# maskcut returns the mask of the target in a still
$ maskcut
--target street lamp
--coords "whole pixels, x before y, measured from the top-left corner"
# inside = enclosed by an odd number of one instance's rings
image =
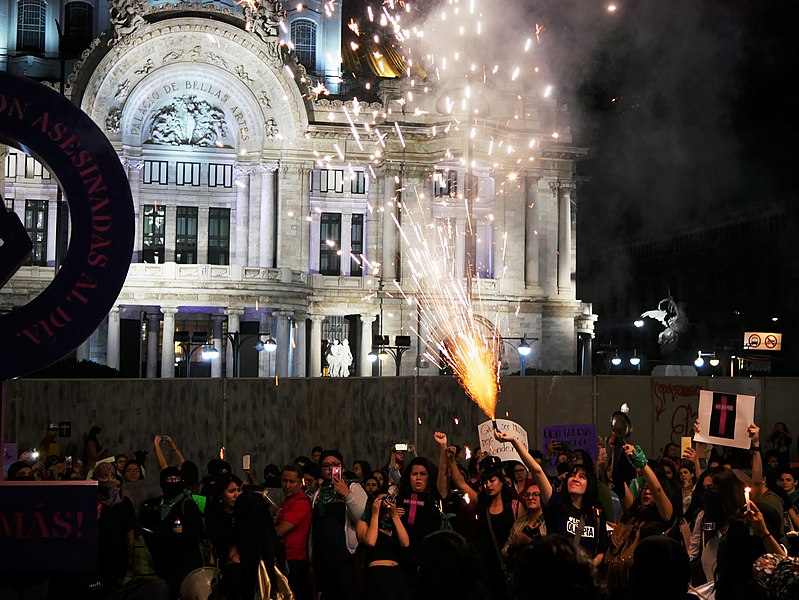
[[[271,338],[271,334],[267,332],[262,332],[246,334],[237,331],[235,332],[222,332],[230,343],[231,347],[233,364],[233,376],[238,378],[240,370],[240,351],[244,344],[245,340],[257,337],[258,339],[254,347],[256,351],[260,352],[266,349],[269,352],[273,352],[277,346],[276,342]],[[260,338],[267,335],[267,340],[265,341]],[[268,343],[272,349],[265,348]]]
[[[517,337],[502,337],[503,342],[507,343],[516,350],[519,356],[520,370],[520,376],[525,376],[526,372],[526,358],[532,354],[532,348],[525,334],[521,338]],[[513,344],[510,340],[516,340],[520,341],[518,345]],[[532,337],[529,341],[538,341],[538,338]]]
[[[634,349],[634,353],[632,357],[628,358],[631,365],[640,369],[641,358],[637,356],[637,349]]]
[[[612,356],[611,363],[615,366],[619,366],[622,362],[622,360],[617,351],[616,352],[613,357]]]
[[[209,337],[204,333],[196,333],[191,335],[187,332],[179,332],[175,333],[174,342],[180,347],[186,363],[186,378],[191,378],[191,357],[199,350],[201,350],[201,355],[204,361],[209,361],[218,358],[219,354],[218,350],[209,344]]]
[[[709,353],[705,353],[700,350],[699,349],[697,357],[694,361],[694,365],[698,368],[702,368],[705,363],[705,357],[710,357],[709,363],[711,367],[716,367],[720,364],[720,360],[716,357],[715,352]]]
[[[381,335],[375,335],[373,338],[373,347],[367,356],[370,362],[373,363],[379,359],[386,360],[388,356],[392,356],[395,363],[395,372],[396,376],[400,376],[402,355],[409,350],[411,345],[410,336],[402,335],[395,336],[395,345],[389,345],[389,336]]]

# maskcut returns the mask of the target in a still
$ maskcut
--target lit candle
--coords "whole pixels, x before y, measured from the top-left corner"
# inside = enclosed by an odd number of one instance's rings
[[[750,502],[750,496],[751,488],[749,487],[745,487],[744,491],[745,495],[745,503],[747,508]]]

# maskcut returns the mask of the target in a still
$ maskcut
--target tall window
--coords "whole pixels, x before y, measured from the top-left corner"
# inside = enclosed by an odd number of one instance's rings
[[[230,209],[224,208],[209,208],[209,215],[208,246],[208,260],[210,264],[223,265],[229,265],[230,241]]]
[[[34,158],[26,155],[25,158],[25,178],[30,179],[38,178],[39,179],[51,179],[50,173],[45,169],[41,163]]]
[[[28,264],[38,266],[46,266],[47,262],[47,216],[48,202],[45,200],[26,200],[25,205],[25,228],[33,244],[33,250],[28,262]]]
[[[63,32],[64,38],[64,52],[66,56],[73,57],[77,56],[91,44],[92,36],[93,7],[86,2],[74,1],[66,4],[64,8],[64,28]]]
[[[291,27],[291,40],[300,63],[306,67],[310,72],[316,70],[316,24],[310,20],[304,19],[299,19],[292,22]]]
[[[320,217],[320,274],[327,275],[340,275],[340,270],[341,219],[341,213],[322,213]]]
[[[18,0],[17,49],[22,51],[43,52],[45,44],[45,32],[46,2],[43,0]]]
[[[456,197],[458,193],[458,175],[457,171],[451,170],[446,171],[436,171],[434,175],[434,197]]]
[[[156,205],[142,205],[143,222],[142,229],[143,234],[142,253],[141,262],[152,263],[163,263],[165,259],[165,207]]]
[[[233,164],[222,164],[212,163],[208,165],[208,183],[209,187],[219,187],[232,188],[233,184]]]
[[[363,248],[364,224],[364,216],[361,214],[353,214],[351,225],[351,257],[350,274],[353,276],[361,276],[363,272],[362,258]]]
[[[167,161],[160,161],[144,160],[142,179],[144,184],[155,184],[166,185],[168,180],[168,165]]]
[[[189,185],[196,186],[200,186],[200,163],[182,162],[176,162],[176,184],[179,186]]]
[[[197,264],[197,234],[198,212],[197,207],[182,207],[178,206],[176,220],[176,235],[175,262],[182,264]]]
[[[18,160],[19,154],[13,151],[9,151],[5,159],[5,179],[16,179],[17,175],[18,164]]]
[[[344,192],[344,170],[322,169],[313,171],[312,187],[322,193],[327,193],[331,192],[340,193]]]
[[[366,193],[365,184],[366,179],[364,171],[356,171],[353,176],[351,182],[351,194],[357,194],[362,195]]]

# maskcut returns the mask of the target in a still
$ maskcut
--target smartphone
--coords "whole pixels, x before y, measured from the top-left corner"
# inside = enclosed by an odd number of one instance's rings
[[[342,477],[342,466],[336,466],[332,467],[332,479],[333,481],[337,481],[341,479]]]
[[[242,467],[243,471],[249,471],[251,467],[251,455],[247,454],[243,456],[242,461]]]
[[[394,450],[397,451],[407,451],[408,448],[407,443],[396,443],[394,446]]]
[[[692,439],[691,437],[687,437],[683,436],[685,437],[681,437],[681,451],[680,455],[682,458],[685,454],[685,450],[692,447]]]

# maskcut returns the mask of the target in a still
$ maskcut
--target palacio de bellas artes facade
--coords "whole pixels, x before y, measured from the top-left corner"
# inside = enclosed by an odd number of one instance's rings
[[[395,375],[395,361],[370,361],[375,335],[388,336],[388,346],[409,345],[399,374],[438,375],[437,365],[418,354],[417,308],[397,291],[411,287],[408,250],[397,227],[403,202],[421,202],[427,221],[459,233],[446,251],[457,274],[466,275],[468,211],[473,213],[474,293],[479,295],[478,309],[506,339],[502,361],[506,374],[520,370],[516,348],[524,340],[532,346],[527,368],[585,373],[596,318],[589,304],[576,299],[576,163],[587,151],[573,145],[565,106],[537,91],[509,81],[477,90],[472,130],[454,125],[451,97],[461,82],[410,69],[386,46],[382,56],[364,48],[357,53],[340,0],[289,5],[267,0],[246,7],[230,2],[177,3],[127,0],[0,0],[0,69],[37,80],[65,94],[106,133],[126,171],[134,199],[136,239],[126,283],[103,325],[77,349],[77,358],[108,365],[127,377],[316,377],[327,374],[328,346],[349,343],[351,376]],[[0,190],[8,208],[21,218],[34,244],[33,255],[0,292],[0,312],[25,304],[50,283],[68,245],[68,210],[46,167],[12,144],[1,148]],[[525,147],[535,138],[534,160],[500,162],[487,151],[490,144]],[[211,345],[220,350],[215,360],[202,357]],[[415,110],[404,110],[402,99],[413,95]],[[260,342],[275,341],[265,353]]]

